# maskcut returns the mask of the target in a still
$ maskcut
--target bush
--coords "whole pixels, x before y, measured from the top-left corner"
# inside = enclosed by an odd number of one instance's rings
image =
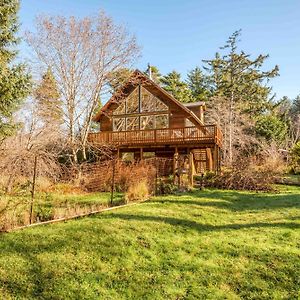
[[[39,203],[35,206],[34,207],[34,213],[36,220],[36,221],[43,222],[48,221],[54,219],[54,215],[53,198],[52,194],[46,193],[45,198],[41,201],[43,202]]]
[[[115,167],[115,190],[118,192],[124,192],[128,191],[129,187],[135,184],[137,179],[146,181],[149,190],[151,193],[154,189],[155,176],[156,174],[155,169],[152,165],[147,163],[143,161],[140,162],[128,163],[120,161],[117,161]],[[87,190],[92,191],[111,191],[112,177],[112,162],[105,162],[103,163],[87,164],[83,172],[83,176],[84,180],[83,185]]]
[[[143,181],[136,182],[130,185],[127,192],[125,194],[125,202],[127,203],[131,201],[141,201],[147,199],[149,196],[150,195],[148,185],[146,180],[141,180]]]
[[[273,191],[274,189],[271,184],[275,182],[276,176],[278,175],[276,171],[269,169],[269,164],[265,165],[263,164],[258,166],[254,164],[252,160],[245,160],[243,161],[239,161],[235,163],[232,168],[223,170],[222,174],[213,174],[209,173],[203,177],[203,185],[208,187],[212,187],[222,189],[244,190],[257,191]]]
[[[172,177],[168,177],[170,178],[164,179],[160,178],[157,184],[157,194],[162,195],[173,194],[177,192],[178,190],[178,186],[173,183],[173,181]]]
[[[292,170],[294,174],[300,174],[300,140],[299,142],[295,144],[291,151],[292,163]]]

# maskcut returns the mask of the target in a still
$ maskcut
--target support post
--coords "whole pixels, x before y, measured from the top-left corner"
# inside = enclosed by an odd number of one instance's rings
[[[211,148],[206,148],[206,169],[210,171],[212,171],[213,167],[213,161]]]
[[[213,159],[213,170],[216,174],[218,171],[218,149],[217,145],[214,146]]]
[[[175,151],[173,158],[173,181],[175,185],[176,181],[176,177],[179,176],[178,163],[178,156],[179,156],[178,152],[178,148],[176,146]]]
[[[37,166],[37,156],[35,156],[34,161],[33,177],[32,184],[31,197],[30,214],[30,218],[29,223],[32,224],[33,214],[33,207],[34,203],[35,189],[36,180]]]
[[[194,185],[194,159],[193,152],[189,150],[189,183],[192,188]]]
[[[140,148],[140,160],[143,160],[143,148]]]

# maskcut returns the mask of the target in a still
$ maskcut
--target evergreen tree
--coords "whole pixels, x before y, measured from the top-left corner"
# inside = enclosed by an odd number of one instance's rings
[[[291,110],[292,115],[295,116],[300,114],[300,95],[297,95],[295,99],[293,100]]]
[[[260,55],[252,60],[249,55],[242,51],[238,52],[237,47],[241,31],[235,31],[229,38],[224,47],[220,48],[226,53],[221,57],[218,53],[214,59],[204,61],[210,76],[211,85],[213,89],[213,95],[220,99],[226,99],[224,109],[229,113],[223,129],[225,135],[224,148],[225,158],[230,165],[233,161],[233,148],[238,146],[239,141],[234,131],[241,127],[241,122],[240,113],[246,114],[252,118],[268,110],[270,106],[270,95],[271,89],[265,84],[269,79],[278,75],[278,68],[276,65],[271,71],[263,71],[262,66],[269,55]]]
[[[206,101],[208,98],[210,93],[209,92],[207,85],[207,79],[199,67],[195,67],[194,69],[189,72],[188,71],[187,78],[187,82],[186,80],[188,86],[191,91],[192,96],[194,101]]]
[[[193,100],[192,94],[188,86],[185,82],[181,80],[181,77],[179,73],[174,70],[165,76],[161,78],[161,84],[164,89],[168,92],[173,95],[173,97],[179,101],[186,103],[188,102],[192,102]]]
[[[91,126],[91,132],[100,132],[98,131],[102,128],[100,128],[100,124],[101,123],[92,121]],[[97,107],[95,109],[93,116],[94,118],[97,115],[103,106],[100,96],[99,98],[99,102],[98,100]]]
[[[278,116],[277,116],[273,114],[267,114],[269,115],[264,115],[257,117],[256,123],[255,126],[256,133],[260,136],[265,138],[269,141],[274,141],[278,143],[284,141],[288,131],[288,127],[287,123]]]
[[[62,104],[56,82],[52,72],[49,68],[44,75],[40,83],[35,91],[35,96],[37,100],[38,110],[39,115],[44,123],[44,124],[48,125],[49,124],[57,126],[61,125],[63,122],[62,118],[63,116],[62,108]]]
[[[19,107],[25,98],[29,95],[31,84],[31,80],[30,75],[26,73],[25,66],[22,64],[13,64],[14,59],[16,58],[17,52],[14,47],[18,44],[19,40],[16,36],[18,29],[17,13],[19,9],[19,1],[15,0],[0,0],[0,137],[4,137],[12,134],[16,126],[13,120],[13,114]]]
[[[124,83],[129,79],[133,71],[127,68],[122,68],[118,70],[110,73],[109,76],[109,84],[111,88],[112,92],[111,90],[112,93],[116,92],[119,88],[121,88]]]

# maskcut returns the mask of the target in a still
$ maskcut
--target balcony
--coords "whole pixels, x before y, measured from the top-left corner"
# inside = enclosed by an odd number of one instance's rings
[[[107,131],[89,134],[88,139],[89,143],[96,145],[108,145],[130,147],[150,146],[175,145],[179,144],[186,145],[200,145],[204,146],[206,145],[210,146],[215,144],[220,147],[222,146],[222,134],[220,128],[216,125],[206,125],[208,126],[194,127],[176,128],[130,131],[121,131],[117,132]]]

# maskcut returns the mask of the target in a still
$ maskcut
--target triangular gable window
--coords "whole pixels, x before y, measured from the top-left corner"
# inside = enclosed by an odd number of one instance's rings
[[[166,111],[168,110],[168,106],[166,105],[156,97],[143,87],[142,86],[141,97],[141,111],[144,112]]]
[[[131,92],[129,96],[120,103],[118,107],[114,110],[113,115],[113,131],[129,131],[140,130],[161,129],[169,127],[169,112],[168,106],[164,104],[164,103],[142,86],[138,86]]]

